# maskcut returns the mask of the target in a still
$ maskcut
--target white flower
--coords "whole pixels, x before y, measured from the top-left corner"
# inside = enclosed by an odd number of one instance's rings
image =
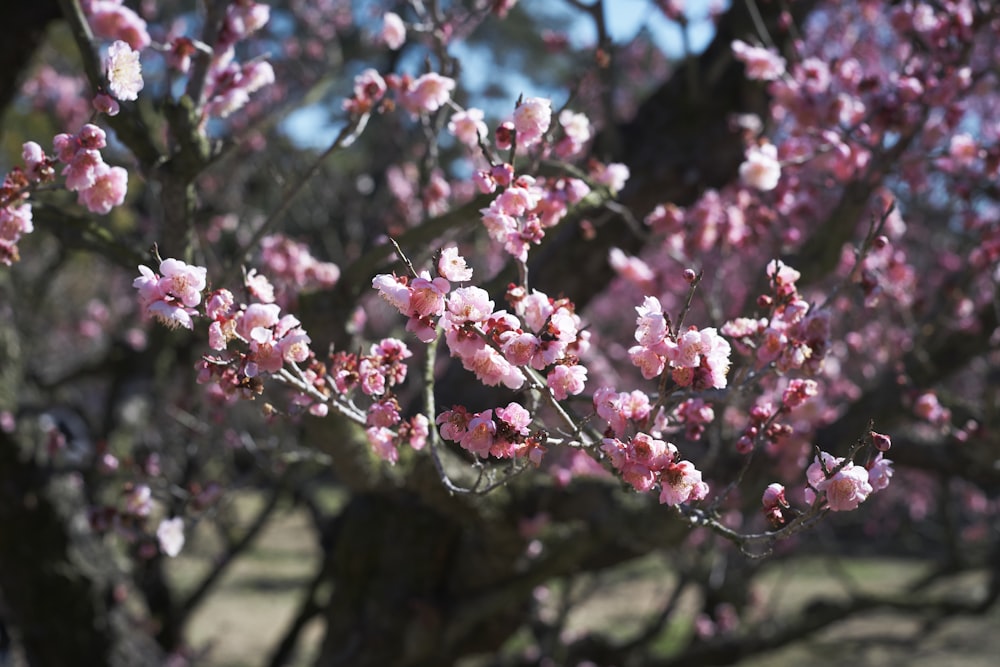
[[[182,517],[173,517],[175,518],[161,520],[156,532],[157,537],[161,551],[170,557],[174,557],[179,554],[185,542],[184,527],[184,523]]]
[[[761,146],[748,149],[746,153],[746,161],[742,163],[739,169],[740,176],[747,185],[762,191],[771,191],[777,186],[781,173],[781,166],[777,159],[777,148],[772,144],[768,143]]]
[[[106,70],[110,92],[119,100],[127,101],[136,100],[139,92],[144,86],[139,58],[139,52],[132,49],[127,42],[117,40],[109,48],[106,60]]]

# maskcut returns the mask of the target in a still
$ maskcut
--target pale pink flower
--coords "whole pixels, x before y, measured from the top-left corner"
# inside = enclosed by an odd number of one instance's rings
[[[370,427],[365,430],[365,433],[372,450],[377,457],[394,465],[398,460],[399,453],[395,445],[395,434],[391,429],[384,427]]]
[[[78,201],[92,212],[103,215],[109,213],[111,209],[123,203],[127,192],[127,183],[128,173],[124,168],[116,166],[112,167],[105,165],[104,168],[97,169],[94,184],[78,192]]]
[[[489,297],[489,293],[478,287],[462,287],[452,291],[448,298],[447,305],[447,320],[453,326],[457,326],[467,322],[483,322],[493,313],[494,303]]]
[[[462,435],[460,443],[463,448],[483,458],[488,457],[490,449],[493,445],[496,432],[496,425],[492,418],[493,410],[487,410],[484,412],[476,413],[468,423],[467,431]]]
[[[733,52],[737,59],[744,63],[747,78],[753,80],[774,80],[785,74],[785,60],[775,52],[768,49],[752,46],[739,40],[734,40],[731,45]]]
[[[581,365],[556,365],[546,377],[547,385],[552,391],[554,397],[558,400],[563,400],[569,395],[578,395],[584,390],[587,373],[587,369]]]
[[[476,107],[454,113],[448,123],[448,130],[462,143],[473,148],[477,147],[481,136],[484,140],[488,135],[488,128],[483,119],[484,112]]]
[[[591,126],[588,117],[582,113],[577,113],[565,108],[560,114],[558,120],[566,136],[556,147],[556,153],[562,157],[569,157],[578,153],[592,136]]]
[[[473,274],[473,270],[467,266],[466,261],[462,256],[458,254],[458,248],[451,246],[443,249],[437,264],[439,274],[448,281],[457,282],[462,282],[470,280]]]
[[[107,94],[99,93],[93,98],[92,103],[93,108],[100,113],[103,113],[109,116],[116,116],[120,111],[120,105],[116,100]]]
[[[476,377],[484,384],[488,386],[495,386],[502,384],[510,389],[519,389],[525,381],[525,377],[519,369],[508,362],[502,355],[492,348],[484,346],[474,352],[471,358],[463,358],[463,365],[469,370],[475,373]]]
[[[383,23],[380,35],[381,40],[390,50],[397,50],[405,43],[406,37],[406,28],[404,23],[398,14],[392,12],[388,12],[383,15]]]
[[[651,379],[660,375],[663,371],[666,365],[666,361],[665,357],[644,346],[639,345],[629,348],[628,353],[630,361],[633,365],[640,369],[642,376],[646,379]]]
[[[762,497],[762,504],[765,509],[768,510],[778,506],[788,506],[785,496],[785,487],[778,483],[771,483],[765,490]]]
[[[254,2],[250,0],[239,1],[228,4],[225,26],[228,32],[228,42],[234,42],[244,38],[264,27],[270,19],[270,7],[266,4]]]
[[[630,282],[639,286],[649,285],[656,275],[646,262],[637,257],[627,255],[620,249],[616,247],[612,247],[609,252],[609,265],[621,276]]]
[[[869,482],[874,492],[880,491],[886,488],[889,484],[894,472],[892,465],[892,461],[884,458],[881,451],[876,457],[869,467],[868,471],[869,477]]]
[[[160,281],[160,289],[166,293],[180,300],[185,306],[192,307],[197,306],[201,301],[201,292],[205,289],[207,282],[207,268],[187,264],[179,260],[169,258],[162,261],[159,268],[163,277]]]
[[[621,163],[611,163],[607,164],[599,163],[593,163],[590,175],[596,182],[605,186],[610,189],[613,193],[618,193],[623,189],[630,176],[629,170],[627,166]]]
[[[550,127],[552,113],[550,100],[543,98],[532,97],[522,101],[515,110],[513,116],[513,122],[519,145],[529,147],[539,142]]]
[[[695,468],[694,464],[687,460],[669,464],[661,473],[661,493],[659,499],[659,503],[673,506],[683,503],[702,499],[707,496],[709,489],[707,484],[702,481],[702,473]]]
[[[869,482],[869,474],[866,469],[849,463],[841,470],[817,486],[818,490],[826,492],[826,498],[831,511],[848,511],[856,509],[861,504],[874,489]]]
[[[541,343],[537,336],[533,334],[516,330],[502,332],[498,337],[501,348],[506,359],[512,364],[520,366],[528,365],[539,348]]]
[[[438,110],[447,103],[456,84],[453,79],[432,72],[423,75],[413,81],[409,89],[402,94],[400,100],[402,106],[415,115],[423,113],[431,113]]]
[[[151,41],[147,28],[147,23],[133,10],[123,5],[121,0],[93,0],[86,11],[91,28],[96,36],[103,39],[124,40],[132,49],[141,50],[149,46]]]
[[[665,317],[659,301],[656,297],[646,296],[642,305],[635,307],[637,313],[635,339],[639,344],[645,347],[651,347],[663,341],[668,331]]]
[[[174,557],[178,555],[185,544],[184,523],[182,517],[174,517],[169,519],[164,519],[159,523],[156,534],[160,549],[163,553],[169,557]]]
[[[429,420],[424,414],[417,414],[410,420],[409,425],[408,443],[413,450],[420,451],[425,447],[429,434]]]
[[[409,311],[406,315],[414,315],[419,317],[440,316],[444,311],[445,295],[450,289],[450,285],[445,278],[438,277],[431,280],[425,271],[421,276],[414,279],[410,285]]]
[[[119,100],[127,101],[136,100],[144,85],[138,50],[134,51],[126,42],[118,40],[114,42],[109,48],[105,64],[105,68],[110,92]]]
[[[65,185],[68,190],[78,192],[91,187],[95,184],[99,172],[107,166],[98,150],[94,149],[78,149],[63,169],[62,174],[65,178]]]
[[[740,177],[749,186],[762,191],[769,191],[777,187],[781,174],[781,166],[777,158],[777,150],[773,144],[766,143],[761,146],[754,146],[746,151],[746,159],[739,168]]]
[[[380,296],[395,307],[401,314],[409,315],[410,311],[410,291],[408,287],[404,282],[394,275],[384,274],[379,274],[374,277],[372,281],[372,286],[378,291]]]
[[[251,333],[254,329],[259,327],[269,329],[278,323],[281,308],[275,304],[265,304],[255,303],[248,306],[239,319],[237,326],[237,333],[242,337],[248,341],[251,337]]]

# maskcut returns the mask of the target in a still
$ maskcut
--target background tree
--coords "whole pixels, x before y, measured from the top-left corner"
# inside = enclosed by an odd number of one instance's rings
[[[309,620],[323,620],[317,665],[443,665],[478,655],[484,664],[725,664],[798,641],[844,619],[876,609],[933,620],[988,611],[998,597],[995,442],[998,227],[995,186],[1000,154],[995,120],[997,12],[989,3],[739,2],[705,16],[714,37],[699,53],[690,46],[698,9],[662,2],[645,8],[648,25],[679,25],[685,53],[668,59],[647,29],[623,38],[608,31],[617,2],[350,3],[320,0],[129,3],[62,0],[14,9],[0,44],[5,139],[11,171],[3,191],[0,353],[1,586],[4,619],[28,665],[145,664],[200,660],[189,639],[191,617],[284,503],[307,508],[323,555],[294,619],[266,662],[289,665]],[[443,247],[457,248],[474,269],[472,283],[459,262],[443,270],[455,309],[461,284],[482,286],[529,329],[528,290],[546,293],[570,341],[558,358],[496,378],[461,361],[454,339],[423,345],[433,328],[481,334],[500,350],[509,318],[466,325],[415,305],[419,270],[436,266]],[[756,582],[791,559],[832,547],[848,555],[866,550],[924,559],[928,576],[888,595],[860,589],[845,599],[817,599],[790,616],[777,615],[754,596]],[[636,634],[566,632],[577,580],[660,554],[677,582]],[[196,527],[221,536],[214,567],[190,587],[171,582],[169,561]],[[517,187],[544,202],[512,213],[517,233],[500,239],[481,213]],[[986,589],[966,597],[941,595],[934,586],[972,571],[988,573]],[[236,489],[253,489],[265,499],[249,522],[237,520],[224,499]],[[448,126],[474,107],[486,111],[479,138]],[[882,432],[891,434],[894,483],[853,509],[887,479]],[[407,381],[391,386],[401,372],[393,334],[414,352]],[[563,332],[545,315],[537,339],[552,346]],[[530,409],[531,426],[516,432],[511,401]],[[134,49],[142,61],[142,89],[127,77]],[[728,374],[703,345],[725,346]],[[585,387],[565,380],[581,366],[587,369]],[[565,591],[560,603],[543,603],[542,590]],[[418,298],[447,298],[430,282]],[[108,68],[109,44],[124,58]],[[710,488],[692,483],[695,464]]]

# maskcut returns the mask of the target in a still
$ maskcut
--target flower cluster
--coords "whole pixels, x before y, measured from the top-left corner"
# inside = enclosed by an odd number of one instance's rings
[[[141,275],[133,281],[133,286],[138,290],[140,302],[145,315],[154,317],[169,328],[181,327],[189,329],[193,328],[192,316],[197,314],[195,307],[201,303],[203,291],[206,287],[207,269],[189,265],[181,261],[169,258],[160,262],[159,269],[162,275],[156,273],[143,264],[138,267]]]
[[[128,172],[123,168],[106,164],[100,152],[106,145],[106,134],[100,127],[86,123],[77,135],[63,133],[55,136],[53,142],[57,160],[65,165],[61,173],[65,178],[65,185],[67,189],[78,193],[78,201],[92,212],[105,215],[113,208],[122,204],[127,192]]]
[[[659,484],[660,490],[659,502],[672,506],[703,499],[708,495],[709,487],[702,479],[702,474],[690,461],[680,460],[677,448],[672,444],[639,431],[634,436],[623,441],[618,438],[605,438],[600,449],[608,456],[612,465],[627,483],[640,492],[647,492]]]
[[[124,5],[122,0],[88,0],[80,3],[95,36],[103,39],[114,40],[120,40],[126,43],[133,49],[140,51],[150,45],[151,41],[146,21],[139,16],[134,10]]]
[[[312,255],[307,245],[280,234],[273,234],[261,239],[260,261],[274,282],[273,298],[268,299],[257,293],[258,299],[264,302],[276,302],[284,308],[290,307],[295,302],[295,295],[311,290],[332,288],[340,278],[340,269],[336,264],[320,261]],[[266,287],[261,290],[266,293]]]
[[[546,381],[554,396],[560,399],[583,392],[587,369],[578,363],[578,357],[589,347],[589,334],[581,329],[581,322],[568,299],[554,300],[534,289],[530,294],[513,286],[506,295],[514,313],[498,310],[486,291],[477,287],[462,287],[452,290],[447,275],[464,280],[471,278],[471,270],[466,269],[464,260],[454,252],[446,251],[438,265],[438,276],[433,278],[425,271],[413,279],[384,274],[374,277],[372,284],[384,299],[409,318],[406,327],[425,343],[436,339],[438,325],[444,328],[445,339],[452,356],[459,358],[466,369],[474,373],[479,380],[489,386],[503,385],[511,389],[518,389],[525,383],[525,373],[518,367],[529,367],[546,373]]]
[[[33,232],[32,207],[28,200],[31,189],[39,184],[51,181],[54,177],[53,161],[45,155],[41,147],[36,142],[26,142],[22,148],[22,158],[26,166],[13,168],[5,177],[0,187],[0,263],[10,265],[20,259],[17,245],[22,235]]]
[[[641,306],[636,307],[637,313],[635,339],[639,344],[629,349],[630,361],[641,370],[643,377],[649,379],[657,377],[669,366],[673,381],[683,387],[691,387],[697,390],[708,388],[724,388],[727,384],[727,375],[730,363],[730,344],[713,328],[698,329],[692,327],[676,336],[671,332],[659,301],[656,297],[647,296]]]
[[[805,472],[808,483],[805,496],[806,502],[813,503],[820,494],[825,498],[827,506],[833,511],[852,511],[872,493],[886,488],[893,473],[891,462],[879,453],[869,467],[860,466],[822,451]]]
[[[830,313],[824,310],[816,311],[798,293],[795,283],[801,275],[797,271],[772,259],[767,268],[767,274],[771,281],[773,295],[762,295],[758,300],[759,304],[771,307],[771,317],[758,319],[738,318],[726,323],[721,331],[735,341],[738,352],[754,355],[761,366],[774,363],[779,371],[786,372],[792,369],[801,369],[813,375],[820,369],[829,346],[830,324]]]
[[[484,459],[490,456],[501,459],[526,457],[537,467],[545,450],[542,444],[542,434],[529,429],[532,419],[529,411],[515,401],[504,407],[471,414],[463,407],[459,406],[441,413],[436,419],[441,437],[446,440],[458,443],[464,449]]]

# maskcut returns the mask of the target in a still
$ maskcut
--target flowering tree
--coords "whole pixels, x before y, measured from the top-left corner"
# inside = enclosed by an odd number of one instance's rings
[[[612,2],[567,0],[557,18],[528,1],[354,3],[320,0],[123,3],[118,0],[62,0],[15,9],[1,58],[25,77],[0,79],[14,151],[0,194],[0,461],[0,608],[29,664],[193,662],[199,654],[186,635],[190,617],[286,499],[309,508],[325,556],[269,665],[289,664],[305,623],[320,617],[325,629],[317,665],[442,665],[485,653],[497,664],[720,664],[791,643],[845,618],[877,608],[942,616],[985,611],[1000,593],[996,553],[996,382],[1000,225],[994,184],[1000,167],[994,66],[1000,17],[990,2],[739,2],[707,15],[715,36],[706,49],[669,62],[643,31],[627,41],[607,33]],[[754,595],[755,579],[835,530],[845,552],[865,542],[930,557],[939,567],[914,589],[812,604],[792,617],[774,617]],[[565,632],[574,597],[546,603],[547,588],[654,554],[664,555],[677,581],[634,636]],[[204,578],[187,591],[172,587],[167,571],[199,525],[230,535]],[[986,567],[993,573],[986,594],[961,599],[914,595],[939,579]],[[316,151],[290,111],[328,101],[330,140]],[[248,525],[233,525],[220,508],[235,488],[254,488],[266,501]],[[676,1],[649,4],[649,17],[679,26],[686,49],[694,15]],[[484,53],[526,78],[511,94],[477,64]],[[671,627],[686,638],[661,656],[649,647]],[[331,514],[318,499],[332,488],[344,499]],[[40,27],[58,18],[58,30],[43,44]]]

